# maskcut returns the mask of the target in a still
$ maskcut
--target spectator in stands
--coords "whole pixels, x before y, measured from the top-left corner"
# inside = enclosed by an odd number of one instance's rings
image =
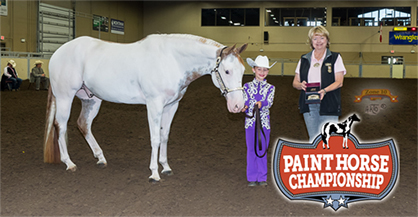
[[[36,67],[32,68],[31,75],[33,78],[36,84],[36,90],[38,91],[40,90],[40,86],[41,80],[44,84],[44,89],[48,90],[49,82],[49,78],[46,77],[44,72],[42,68],[43,61],[38,60],[34,63]]]
[[[321,127],[327,122],[332,122],[337,123],[338,119],[341,114],[341,88],[343,84],[344,75],[347,73],[341,57],[339,53],[332,52],[328,49],[330,44],[329,33],[324,26],[317,26],[310,29],[308,35],[308,41],[312,50],[312,51],[301,56],[295,71],[295,76],[293,82],[293,87],[300,90],[299,105],[300,113],[303,114],[309,136],[309,140],[312,142],[320,133]],[[320,83],[318,94],[320,99],[318,104],[307,104],[305,92],[308,84],[312,83]]]
[[[4,72],[2,76],[2,90],[6,83],[6,82],[10,82],[11,84],[11,89],[17,91],[18,91],[20,86],[22,82],[22,79],[18,78],[18,73],[17,73],[15,68],[16,66],[16,64],[14,60],[10,60],[7,62],[7,66],[4,68]]]

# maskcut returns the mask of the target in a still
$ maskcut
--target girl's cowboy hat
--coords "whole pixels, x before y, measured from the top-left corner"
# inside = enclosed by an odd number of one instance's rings
[[[39,60],[36,60],[34,64],[35,65],[39,64],[43,64],[43,62]]]
[[[275,62],[270,66],[269,65],[269,61],[267,56],[264,56],[258,55],[254,62],[251,58],[248,58],[246,59],[248,64],[252,67],[256,67],[254,66],[260,67],[267,68],[269,69],[275,65],[277,61]]]
[[[16,64],[14,60],[9,60],[8,63],[10,63],[14,69],[16,66]]]

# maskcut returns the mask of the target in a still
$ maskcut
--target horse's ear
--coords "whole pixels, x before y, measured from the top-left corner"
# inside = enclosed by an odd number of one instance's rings
[[[233,52],[236,46],[236,45],[235,43],[232,47],[228,47],[224,50],[223,54],[224,52],[224,55],[228,55]]]
[[[239,54],[245,51],[248,46],[248,43],[244,44],[240,47],[238,48],[237,49]]]

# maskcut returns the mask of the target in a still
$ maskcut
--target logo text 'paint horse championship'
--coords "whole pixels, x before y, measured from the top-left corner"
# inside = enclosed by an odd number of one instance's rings
[[[320,134],[312,144],[301,144],[285,141],[280,139],[274,150],[273,163],[273,171],[276,184],[282,193],[288,198],[292,200],[306,200],[320,202],[324,203],[324,208],[330,206],[336,211],[342,206],[348,208],[348,203],[366,200],[382,200],[393,188],[398,176],[399,170],[398,155],[394,141],[390,140],[369,144],[362,144],[350,133],[347,143],[349,149],[342,147],[344,136],[334,134],[329,139],[330,149],[323,149],[323,142]]]

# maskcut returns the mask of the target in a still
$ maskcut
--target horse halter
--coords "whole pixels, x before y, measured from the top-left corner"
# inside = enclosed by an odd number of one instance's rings
[[[222,60],[222,52],[228,47],[223,47],[221,51],[219,56],[217,57],[216,64],[215,68],[211,71],[211,73],[215,73],[216,79],[220,87],[222,96],[226,97],[227,94],[234,91],[241,91],[245,88],[241,87],[239,87],[231,89],[227,87],[226,86],[224,82],[218,69],[219,69],[219,66]]]

